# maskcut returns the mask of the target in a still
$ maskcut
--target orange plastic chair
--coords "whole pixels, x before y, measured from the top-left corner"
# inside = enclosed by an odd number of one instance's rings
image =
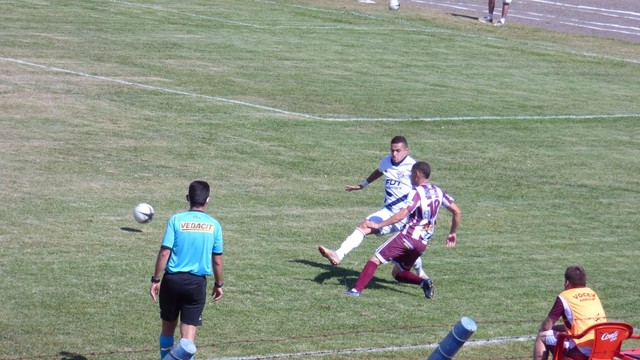
[[[558,344],[554,352],[553,360],[565,360],[563,343],[568,339],[579,339],[591,332],[594,332],[594,338],[591,356],[587,359],[592,360],[611,360],[615,357],[621,358],[626,351],[620,352],[622,342],[630,338],[640,338],[640,336],[634,336],[633,333],[634,330],[632,325],[622,322],[606,322],[595,324],[584,330],[581,334],[573,335],[566,333],[558,333]],[[635,360],[636,358],[630,357],[622,359],[626,360]]]

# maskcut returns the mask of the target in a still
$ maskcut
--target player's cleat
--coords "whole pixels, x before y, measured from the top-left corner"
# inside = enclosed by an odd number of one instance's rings
[[[345,294],[354,297],[359,297],[361,296],[361,292],[356,291],[353,287],[352,289],[345,291]]]
[[[420,286],[423,290],[426,298],[429,299],[433,298],[434,294],[434,289],[432,280],[429,278],[425,278],[427,279],[424,279],[420,285]]]
[[[504,19],[500,19],[499,21],[494,24],[494,26],[499,27],[503,26],[505,25],[505,21]]]
[[[326,258],[330,261],[332,265],[337,266],[340,264],[340,260],[335,252],[335,251],[329,249],[323,246],[319,246],[318,249],[322,256]]]
[[[486,17],[480,18],[477,20],[481,22],[484,23],[493,23],[493,18],[488,16],[484,16]]]

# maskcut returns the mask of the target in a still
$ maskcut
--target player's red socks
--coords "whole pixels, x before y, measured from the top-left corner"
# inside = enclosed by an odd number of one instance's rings
[[[395,275],[395,279],[400,282],[418,285],[420,285],[423,280],[425,280],[410,271],[401,271]]]
[[[373,277],[378,267],[376,263],[372,261],[368,261],[365,265],[354,287],[355,290],[361,293]]]

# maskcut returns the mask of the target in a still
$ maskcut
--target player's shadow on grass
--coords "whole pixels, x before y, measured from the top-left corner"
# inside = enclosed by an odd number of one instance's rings
[[[142,230],[128,227],[121,227],[120,230],[128,232],[143,232]]]
[[[321,263],[304,259],[300,259],[292,261],[293,262],[326,270],[315,277],[313,281],[319,284],[321,284],[330,279],[336,279],[345,286],[345,290],[349,289],[354,286],[360,274],[360,271],[349,269],[342,267],[338,267],[325,263]],[[374,276],[365,289],[387,289],[402,293],[413,294],[413,292],[406,291],[401,287],[408,284],[402,284],[396,281],[391,281]],[[391,267],[387,266],[381,265],[376,273],[383,271],[391,271]]]
[[[84,356],[79,354],[63,351],[58,354],[61,356],[60,360],[86,360],[88,359]]]
[[[476,21],[478,20],[478,17],[476,16],[471,16],[462,14],[450,13],[448,14],[454,17],[456,17],[468,19]]]

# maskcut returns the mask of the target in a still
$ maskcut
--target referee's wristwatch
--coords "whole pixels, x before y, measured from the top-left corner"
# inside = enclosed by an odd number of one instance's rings
[[[161,281],[161,279],[158,279],[154,277],[156,276],[152,276],[151,279],[151,283],[160,283]]]
[[[224,286],[224,282],[219,283],[215,282],[214,283],[214,288],[222,288]]]

